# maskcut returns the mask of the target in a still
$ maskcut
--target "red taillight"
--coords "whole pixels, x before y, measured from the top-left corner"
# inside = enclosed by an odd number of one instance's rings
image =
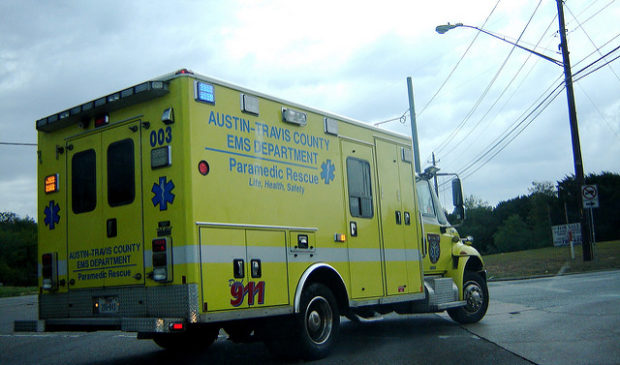
[[[105,114],[106,115],[101,115],[96,117],[95,120],[95,124],[94,122],[95,127],[100,127],[108,124],[109,122],[109,115]]]
[[[208,163],[205,161],[203,160],[199,162],[198,167],[200,174],[204,176],[208,174],[210,169]]]
[[[42,255],[42,264],[43,266],[47,266],[52,264],[52,255],[51,253],[47,253]]]
[[[173,323],[171,326],[171,330],[176,331],[180,331],[184,330],[184,326],[183,323]]]
[[[156,239],[152,241],[152,251],[155,252],[165,252],[166,250],[166,240],[164,239]]]

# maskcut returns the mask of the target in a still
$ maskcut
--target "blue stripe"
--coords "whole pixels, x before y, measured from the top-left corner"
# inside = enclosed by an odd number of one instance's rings
[[[278,163],[299,167],[315,170],[319,169],[316,167],[289,162],[272,159],[239,153],[227,151],[213,148],[205,147],[205,151],[206,150],[217,152],[244,157],[260,160]]]

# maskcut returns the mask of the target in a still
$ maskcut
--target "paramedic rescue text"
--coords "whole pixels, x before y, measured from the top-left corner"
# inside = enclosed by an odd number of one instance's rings
[[[94,248],[87,250],[77,250],[69,253],[69,260],[77,260],[74,272],[78,272],[78,280],[93,280],[120,277],[127,277],[131,275],[131,269],[127,268],[136,265],[131,263],[132,255],[140,252],[141,243],[130,243],[128,244],[122,244],[100,248]],[[95,270],[99,272],[89,272]]]
[[[248,176],[248,185],[252,187],[292,192],[303,194],[308,186],[320,184],[319,167],[320,163],[319,159],[320,153],[329,151],[330,140],[324,137],[319,137],[306,133],[247,119],[232,115],[211,111],[209,116],[208,125],[231,130],[226,136],[224,151],[207,147],[207,150],[225,153],[235,157],[229,157],[228,163],[229,171]]]

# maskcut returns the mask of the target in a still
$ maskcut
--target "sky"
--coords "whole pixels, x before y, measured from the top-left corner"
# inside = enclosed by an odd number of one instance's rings
[[[55,1],[3,0],[0,4],[0,143],[36,143],[35,120],[173,71],[184,68],[277,97],[372,124],[397,118],[379,126],[400,133],[411,135],[406,78],[412,76],[422,167],[429,166],[434,151],[442,172],[460,172],[464,193],[492,204],[526,194],[532,182],[557,181],[574,173],[566,92],[551,92],[563,79],[562,67],[470,28],[456,28],[440,36],[434,27],[448,22],[476,26],[560,61],[556,0],[396,1],[207,1]],[[576,76],[575,95],[584,168],[586,173],[620,172],[620,60],[611,61],[620,54],[615,48],[620,45],[620,4],[614,0],[566,0],[565,11],[572,68]],[[0,144],[0,210],[36,218],[36,147]],[[609,64],[586,76],[604,60],[580,73],[576,73],[610,51]],[[502,139],[503,133],[516,126],[515,132]],[[532,109],[542,101],[546,108]]]

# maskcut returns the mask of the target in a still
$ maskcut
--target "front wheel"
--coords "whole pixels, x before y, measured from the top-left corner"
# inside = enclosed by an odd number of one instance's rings
[[[463,284],[463,300],[467,301],[464,307],[449,309],[448,313],[453,320],[465,324],[478,322],[483,318],[487,310],[489,302],[489,295],[486,280],[483,279],[480,274],[468,271],[464,273]]]

